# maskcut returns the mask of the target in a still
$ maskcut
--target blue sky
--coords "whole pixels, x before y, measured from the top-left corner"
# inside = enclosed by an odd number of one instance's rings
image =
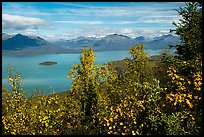
[[[10,34],[14,34],[19,33],[27,35],[35,35],[40,36],[48,40],[65,39],[70,39],[75,38],[80,36],[89,37],[103,37],[106,35],[116,33],[126,35],[132,38],[140,36],[144,36],[148,38],[151,38],[163,35],[169,33],[169,29],[173,29],[176,28],[172,25],[172,21],[178,22],[180,17],[175,9],[185,6],[185,2],[2,2],[2,32]]]

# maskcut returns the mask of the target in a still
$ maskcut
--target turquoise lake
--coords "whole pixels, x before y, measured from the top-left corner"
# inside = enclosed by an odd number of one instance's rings
[[[3,55],[2,58],[2,84],[9,89],[12,89],[9,85],[7,77],[8,77],[7,68],[8,65],[16,66],[16,70],[21,73],[22,79],[23,79],[24,87],[27,91],[31,92],[37,88],[40,89],[44,89],[42,90],[49,94],[53,91],[58,92],[62,92],[70,89],[71,83],[71,79],[67,79],[66,77],[69,73],[69,69],[73,68],[73,64],[79,64],[80,62],[79,58],[81,54],[52,54],[50,55]],[[105,52],[95,52],[96,60],[94,64],[101,64],[103,65],[105,61],[106,62],[114,61],[123,59],[129,56],[127,51],[107,51]],[[158,55],[163,51],[161,50],[149,50],[145,51],[150,55]],[[45,61],[54,61],[58,64],[47,66],[40,65],[38,64]]]

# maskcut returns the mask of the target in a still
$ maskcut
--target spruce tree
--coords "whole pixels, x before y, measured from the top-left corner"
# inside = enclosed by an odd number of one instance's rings
[[[202,3],[196,2],[187,2],[185,7],[181,7],[177,10],[179,15],[183,16],[182,17],[177,24],[174,21],[173,23],[176,27],[176,32],[175,34],[179,35],[182,41],[181,45],[177,45],[176,47],[178,56],[179,59],[186,60],[191,60],[196,58],[197,57],[202,58]]]

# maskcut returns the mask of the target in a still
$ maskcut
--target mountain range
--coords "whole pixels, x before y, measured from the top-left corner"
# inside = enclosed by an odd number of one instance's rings
[[[61,39],[54,42],[50,42],[40,37],[36,36],[28,36],[20,34],[15,35],[11,35],[4,33],[2,33],[2,49],[3,53],[10,54],[45,54],[66,53],[78,53],[82,50],[81,49],[87,46],[90,47],[94,47],[95,52],[96,51],[106,51],[125,50],[129,50],[133,45],[143,43],[146,50],[147,49],[167,49],[169,44],[170,45],[176,45],[181,43],[179,37],[171,35],[171,34],[160,36],[162,37],[156,37],[151,40],[146,40],[144,36],[137,37],[133,39],[127,36],[119,34],[114,34],[108,35],[102,38],[88,37],[79,37],[75,39],[67,40],[63,40]]]

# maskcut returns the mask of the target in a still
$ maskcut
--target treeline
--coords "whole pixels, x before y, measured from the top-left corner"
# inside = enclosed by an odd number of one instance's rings
[[[202,40],[201,36],[202,28],[202,4],[195,2],[187,3],[185,8],[181,8],[177,11],[183,18],[180,24],[176,24],[176,34],[180,36],[184,44],[176,46],[176,55],[163,54],[163,64],[162,71],[159,71],[153,62],[148,61],[148,57],[144,51],[142,43],[134,46],[129,50],[130,58],[125,59],[125,69],[121,70],[116,70],[108,64],[100,65],[94,65],[95,57],[93,49],[83,49],[80,58],[80,64],[74,64],[67,77],[72,79],[72,83],[71,90],[63,96],[56,94],[48,95],[41,93],[41,91],[30,97],[26,97],[22,85],[21,77],[19,73],[15,73],[15,69],[8,68],[9,75],[8,79],[12,88],[12,92],[7,91],[2,105],[2,134],[11,135],[67,135],[85,134],[94,135],[98,134],[105,135],[109,134],[118,135],[202,135],[202,49]]]

